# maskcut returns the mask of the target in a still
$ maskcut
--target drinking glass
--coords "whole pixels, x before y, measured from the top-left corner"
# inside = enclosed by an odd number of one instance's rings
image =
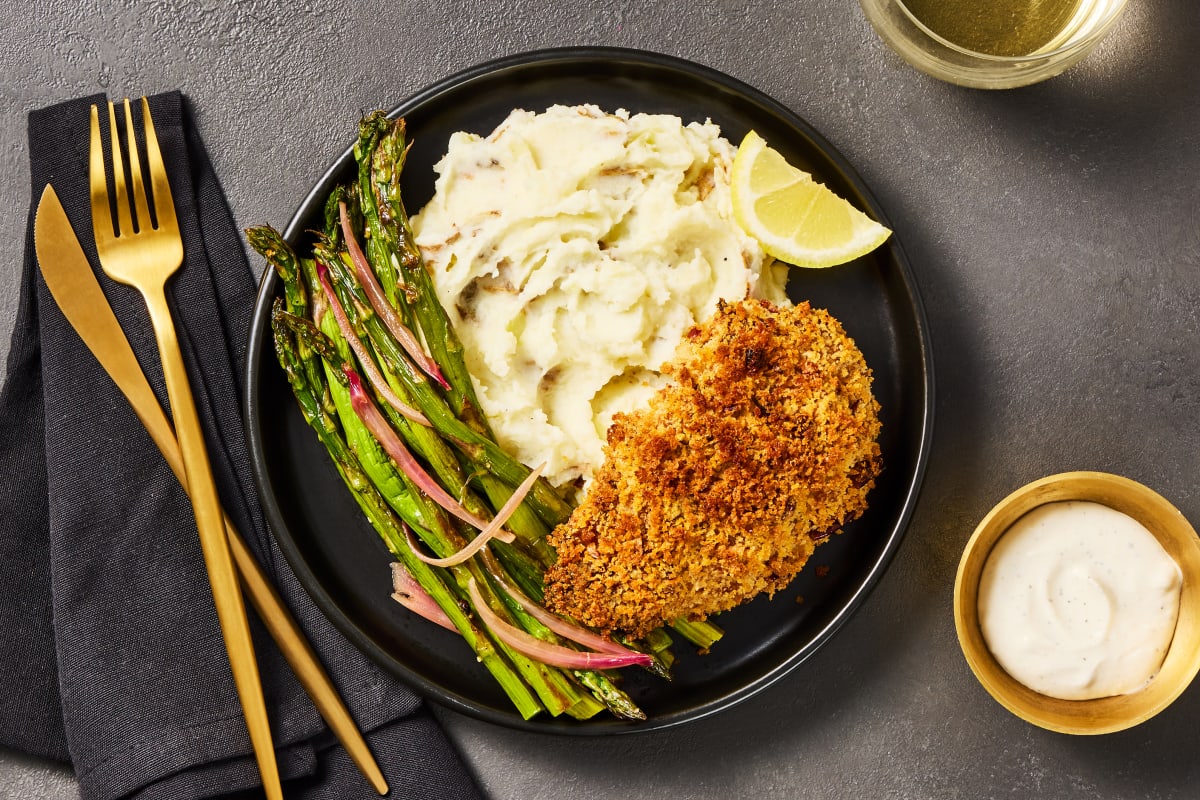
[[[1041,42],[1033,45],[1028,52],[1008,53],[998,40],[993,47],[986,37],[999,30],[1011,35],[1016,28],[986,24],[972,25],[972,20],[982,14],[993,14],[1006,5],[1030,7],[1030,3],[1018,0],[1008,3],[997,0],[939,0],[923,0],[925,5],[937,10],[920,15],[912,10],[921,6],[920,0],[859,0],[865,14],[882,39],[913,66],[937,78],[967,87],[999,89],[1028,85],[1056,75],[1077,62],[1093,49],[1118,20],[1127,0],[1083,0],[1065,9],[1060,17],[1043,21],[1049,28],[1041,32]],[[957,24],[957,42],[947,38],[947,18]]]

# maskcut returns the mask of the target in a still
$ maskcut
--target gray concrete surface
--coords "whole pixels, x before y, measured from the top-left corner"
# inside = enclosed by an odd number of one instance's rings
[[[29,192],[24,118],[30,109],[84,93],[137,94],[178,87],[188,94],[239,223],[283,223],[326,165],[348,142],[348,122],[361,110],[391,105],[431,81],[495,56],[568,43],[642,47],[692,59],[751,83],[806,117],[851,159],[887,209],[916,271],[930,316],[939,381],[934,449],[921,501],[897,560],[869,601],[829,645],[787,678],[728,712],[677,729],[630,737],[583,739],[517,733],[445,712],[444,721],[490,796],[500,800],[671,798],[1193,798],[1200,783],[1194,731],[1200,722],[1200,688],[1194,687],[1162,714],[1134,730],[1099,738],[1071,738],[1027,726],[994,703],[974,680],[958,649],[951,614],[951,591],[959,554],[972,529],[993,503],[1027,480],[1070,468],[1104,469],[1144,481],[1200,523],[1197,459],[1200,400],[1200,74],[1194,64],[1200,17],[1191,0],[1135,0],[1116,31],[1089,60],[1043,85],[999,93],[963,90],[917,74],[883,46],[851,0],[632,3],[627,0],[562,4],[524,0],[476,0],[460,3],[359,2],[25,3],[1,0],[0,46],[0,206],[8,210],[0,237],[0,358],[5,354],[14,313]],[[0,752],[0,798],[69,798],[76,792],[68,769]]]

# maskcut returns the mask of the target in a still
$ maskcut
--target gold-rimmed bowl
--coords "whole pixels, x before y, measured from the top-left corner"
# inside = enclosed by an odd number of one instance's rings
[[[1167,499],[1140,483],[1109,473],[1080,471],[1052,475],[1023,486],[996,505],[977,526],[964,551],[957,574],[954,593],[954,617],[960,645],[970,668],[988,693],[1013,714],[1034,725],[1061,733],[1081,735],[1110,733],[1133,727],[1163,711],[1187,688],[1200,670],[1200,540],[1191,524]],[[1062,700],[1035,692],[1011,677],[989,651],[981,630],[977,605],[981,573],[994,545],[1014,523],[1026,513],[1044,504],[1065,501],[1089,501],[1108,506],[1137,520],[1151,532],[1182,571],[1179,615],[1174,636],[1159,671],[1143,688],[1133,693],[1089,700]]]

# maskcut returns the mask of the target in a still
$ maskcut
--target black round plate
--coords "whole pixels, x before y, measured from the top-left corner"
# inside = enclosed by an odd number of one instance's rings
[[[251,330],[247,376],[247,419],[253,464],[266,515],[290,564],[319,607],[358,646],[423,694],[465,714],[517,728],[566,734],[598,734],[659,729],[715,713],[763,689],[808,658],[840,628],[880,578],[897,549],[917,499],[931,438],[933,379],[927,322],[910,268],[894,235],[881,249],[850,264],[828,270],[793,270],[788,288],[793,297],[830,310],[858,343],[875,373],[875,392],[882,406],[884,472],[870,496],[868,513],[820,548],[795,583],[771,599],[763,597],[716,618],[727,634],[706,656],[679,640],[672,682],[626,669],[625,687],[648,715],[648,721],[628,724],[602,715],[585,722],[542,716],[526,722],[515,713],[499,688],[456,636],[409,614],[390,599],[389,554],[362,515],[300,414],[273,353],[269,325],[270,303],[281,290],[274,273],[264,275]],[[793,163],[808,170],[835,191],[886,224],[886,216],[845,159],[802,119],[756,90],[712,70],[670,57],[621,49],[571,48],[530,53],[492,62],[444,80],[404,102],[390,113],[406,118],[413,145],[402,180],[407,206],[415,212],[433,195],[433,168],[454,131],[490,132],[514,107],[540,111],[553,104],[593,103],[604,109],[672,113],[687,121],[712,119],[735,144],[752,128]],[[351,179],[354,161],[348,148],[302,204],[284,234],[301,251],[309,246],[306,231],[320,228],[323,202],[333,184]]]

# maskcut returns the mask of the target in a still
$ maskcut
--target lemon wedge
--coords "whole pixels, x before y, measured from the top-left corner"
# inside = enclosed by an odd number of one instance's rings
[[[755,132],[751,130],[741,142],[732,166],[732,203],[735,220],[744,231],[759,241],[765,251],[775,258],[800,267],[821,268],[848,262],[875,249],[887,239],[892,230],[875,221],[804,172],[790,164]]]

